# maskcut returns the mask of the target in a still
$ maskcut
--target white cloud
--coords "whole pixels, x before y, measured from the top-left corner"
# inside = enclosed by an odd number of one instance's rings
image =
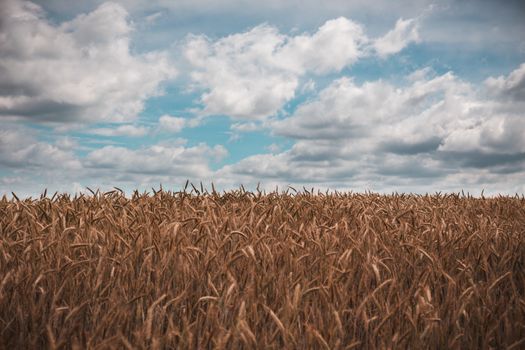
[[[193,68],[191,78],[196,88],[205,90],[200,100],[203,106],[202,115],[225,115],[235,118],[257,120],[274,115],[289,101],[294,98],[299,84],[299,78],[306,74],[326,74],[332,72],[338,72],[368,54],[370,42],[360,25],[344,17],[326,21],[314,34],[305,33],[293,36],[282,34],[274,27],[267,25],[260,25],[246,32],[232,35],[214,41],[204,36],[188,36],[184,51],[186,59]],[[380,46],[382,54],[398,52],[405,45],[414,40],[417,30],[410,20],[400,21]]]
[[[161,12],[157,12],[150,14],[145,17],[145,21],[150,24],[152,24],[156,22],[161,16],[162,18],[163,13]]]
[[[75,145],[70,141],[62,139],[55,145],[44,142],[38,141],[34,133],[30,129],[19,127],[8,127],[4,126],[0,131],[0,164],[3,168],[22,169],[29,171],[36,175],[40,174],[40,171],[52,171],[59,168],[63,171],[73,171],[81,168],[81,164],[75,156],[72,149]]]
[[[476,100],[465,101],[463,105],[465,109],[469,111],[471,116],[456,123],[441,145],[440,150],[445,151],[469,153],[475,152],[483,154],[489,163],[506,160],[502,155],[514,155],[517,161],[525,157],[525,64],[521,64],[518,68],[509,73],[508,76],[490,77],[486,80]],[[491,158],[491,154],[500,155],[499,159]]]
[[[181,131],[186,125],[186,120],[183,118],[179,117],[175,117],[167,115],[164,115],[159,118],[158,124],[158,128],[160,132],[164,132],[177,133]]]
[[[525,62],[507,76],[500,76],[496,78],[492,77],[488,78],[485,82],[485,84],[490,93],[503,98],[510,98],[518,101],[525,102]]]
[[[48,187],[49,192],[58,191],[77,192],[87,186],[92,188],[111,189],[115,186],[130,190],[157,187],[161,183],[168,186],[181,185],[188,179],[194,182],[203,181],[213,182],[215,172],[211,169],[211,165],[224,159],[229,153],[223,145],[209,146],[203,143],[187,147],[186,140],[178,139],[136,149],[120,146],[107,146],[90,151],[86,156],[76,153],[81,148],[75,139],[67,136],[58,137],[54,143],[38,140],[39,133],[31,129],[15,126],[4,126],[0,131],[0,168],[4,172],[0,178],[0,194],[14,192],[22,196],[35,196]]]
[[[241,133],[244,133],[257,131],[262,129],[263,127],[260,123],[252,122],[237,122],[239,123],[234,123],[230,124],[230,132],[228,132],[230,135],[228,142],[233,142],[237,141],[241,139]]]
[[[106,136],[120,136],[137,137],[141,137],[147,135],[149,131],[149,128],[144,126],[128,125],[121,125],[116,127],[110,128],[97,128],[89,130],[89,133],[97,135]]]
[[[266,148],[269,152],[273,154],[277,153],[281,151],[281,148],[278,144],[274,143],[273,143],[266,147]]]
[[[67,137],[58,139],[52,144],[39,141],[26,130],[7,128],[0,134],[0,164],[9,169],[24,169],[20,174],[45,173],[49,179],[61,174],[60,184],[73,188],[73,183],[113,186],[125,184],[129,188],[145,188],[159,184],[182,184],[188,178],[195,181],[214,181],[218,187],[227,188],[241,184],[253,189],[259,181],[268,189],[275,185],[314,186],[321,189],[330,188],[387,191],[449,191],[486,189],[486,193],[502,193],[523,192],[522,178],[525,174],[525,128],[522,111],[506,107],[520,102],[503,95],[489,83],[481,88],[463,81],[451,73],[436,75],[426,69],[407,76],[403,84],[397,85],[381,80],[358,83],[349,78],[340,78],[321,90],[316,97],[303,103],[289,116],[264,124],[277,135],[294,140],[292,147],[284,150],[272,144],[267,154],[255,154],[215,171],[210,164],[225,157],[228,151],[222,146],[208,146],[204,144],[189,147],[181,140],[133,149],[119,146],[108,146],[92,151],[85,157],[75,156],[76,140]],[[487,83],[499,80],[498,86],[514,86],[515,71],[503,77],[487,79]],[[232,129],[252,128],[250,123],[232,124]],[[17,187],[4,181],[0,189]]]
[[[523,49],[521,33],[525,32],[522,0],[507,1],[503,7],[498,1],[416,0],[400,0],[396,1],[380,0],[332,0],[322,2],[318,0],[270,0],[257,2],[242,0],[151,0],[147,1],[129,0],[115,0],[131,12],[134,19],[144,17],[160,10],[173,17],[172,25],[153,31],[148,36],[148,41],[162,40],[159,46],[170,44],[174,37],[180,38],[184,36],[189,27],[192,32],[220,33],[237,31],[253,23],[270,22],[281,28],[312,28],[325,20],[340,16],[357,19],[367,25],[367,30],[375,35],[388,31],[390,24],[399,18],[412,18],[418,16],[425,16],[425,23],[421,27],[421,33],[425,40],[439,45],[454,45],[453,50],[467,51],[473,49],[488,50],[501,49],[507,55],[513,53],[523,55]],[[102,0],[49,0],[38,2],[55,13],[67,18],[79,12],[91,8]]]
[[[525,153],[525,124],[523,121],[523,117],[509,116],[495,114],[489,117],[486,116],[480,120],[471,123],[453,130],[445,137],[439,150],[443,151],[460,152],[466,153],[471,152],[480,152],[486,154],[495,154],[499,155]]]
[[[211,171],[208,165],[209,159],[214,159],[219,160],[227,155],[227,151],[223,146],[219,145],[212,147],[202,144],[191,147],[184,147],[183,145],[171,144],[157,144],[152,146],[135,150],[123,147],[107,146],[90,152],[86,157],[84,164],[86,168],[96,169],[97,173],[102,174],[106,170],[108,174],[112,173],[127,174],[138,174],[154,176],[171,176],[175,178],[192,177],[200,177],[205,178],[210,177]]]
[[[307,93],[315,91],[316,87],[315,81],[311,79],[308,80],[308,81],[304,83],[301,89],[302,94],[303,93]]]
[[[55,146],[62,150],[69,151],[71,151],[79,147],[78,141],[73,138],[69,136],[60,136],[58,137],[57,137],[54,143]]]
[[[111,186],[125,184],[132,188],[167,182],[183,184],[186,178],[201,180],[209,179],[227,185],[264,183],[268,185],[294,183],[342,188],[386,190],[452,190],[484,186],[499,191],[525,190],[521,180],[525,175],[525,63],[509,74],[487,79],[480,87],[463,81],[451,73],[439,75],[428,67],[412,73],[400,84],[379,80],[360,83],[350,77],[340,77],[338,73],[360,60],[374,55],[383,58],[432,35],[432,40],[460,43],[479,42],[481,47],[506,33],[502,28],[486,33],[482,24],[462,23],[463,35],[437,40],[435,26],[431,28],[419,18],[398,20],[393,29],[384,29],[399,15],[408,18],[420,14],[420,7],[410,0],[402,3],[406,10],[414,8],[415,14],[389,12],[389,18],[380,25],[367,23],[367,35],[360,25],[344,17],[329,20],[311,33],[279,31],[276,26],[264,24],[247,31],[216,39],[203,36],[188,36],[182,48],[192,92],[199,92],[201,107],[193,119],[163,115],[154,126],[129,124],[142,110],[147,99],[161,92],[162,82],[175,76],[166,52],[135,53],[135,43],[131,43],[134,27],[124,7],[140,6],[131,1],[102,4],[90,12],[63,23],[50,21],[40,6],[29,2],[9,0],[0,4],[0,120],[60,121],[53,134],[38,135],[28,128],[12,127],[0,121],[0,167],[3,171],[0,189],[41,181],[74,189],[90,184]],[[169,136],[160,132],[179,133],[183,128],[197,126],[206,116],[223,114],[240,120],[230,125],[233,140],[241,133],[265,128],[294,142],[290,148],[277,143],[267,147],[269,154],[256,154],[214,172],[211,162],[225,158],[228,152],[223,146],[194,145],[190,147],[180,140],[140,146],[109,146],[94,150],[84,139],[65,136],[68,128],[93,122],[128,123],[92,129],[87,132],[109,136]],[[142,21],[153,23],[167,7],[213,13],[225,10],[219,3],[203,0],[208,7],[185,1],[152,6],[155,1],[146,5],[150,17],[132,16]],[[338,0],[324,5],[338,15],[353,15],[338,9],[356,6]],[[290,7],[290,3],[271,0],[261,5],[268,13]],[[290,116],[283,110],[300,93],[308,100],[295,107],[295,101],[289,105]],[[227,8],[246,11],[237,0],[226,0]],[[439,36],[459,28],[451,19]],[[328,18],[326,11],[323,16],[313,11],[315,23]],[[306,1],[310,9],[319,9],[318,4]],[[215,24],[211,24],[202,31],[214,32]],[[87,157],[74,151],[90,149]],[[299,28],[308,28],[312,22],[301,22]],[[507,42],[515,42],[515,37],[507,35]],[[141,32],[138,36],[143,41],[148,35]],[[221,28],[222,33],[238,27]],[[160,40],[145,46],[161,45]]]
[[[525,125],[522,112],[509,113],[509,106],[517,102],[499,94],[489,100],[484,89],[462,81],[451,73],[435,76],[428,70],[422,70],[409,75],[405,81],[409,84],[402,87],[380,80],[356,84],[351,78],[340,78],[321,91],[316,99],[302,103],[291,116],[268,123],[275,134],[296,140],[291,149],[276,153],[255,155],[220,170],[219,174],[225,179],[253,184],[260,178],[275,184],[319,184],[333,188],[351,185],[353,189],[400,190],[423,191],[430,188],[434,190],[454,190],[484,187],[488,190],[509,192],[522,190],[517,174],[525,175]],[[504,77],[497,78],[498,86],[520,86],[519,69]],[[501,184],[509,180],[507,188]]]
[[[3,185],[10,186],[14,184],[20,183],[24,180],[22,178],[18,177],[4,177],[0,178],[0,183]]]
[[[7,0],[2,6],[2,39],[0,43],[0,117],[28,118],[32,121],[81,122],[109,121],[114,122],[133,120],[142,110],[146,99],[161,92],[159,85],[162,81],[174,77],[175,71],[170,65],[166,53],[152,52],[140,55],[130,52],[130,34],[133,29],[123,6],[113,3],[104,3],[92,12],[78,16],[70,21],[57,25],[48,21],[43,10],[37,5],[24,1]]]
[[[319,93],[318,98],[303,104],[289,117],[272,123],[273,130],[278,134],[298,139],[353,140],[365,139],[370,140],[390,139],[394,137],[402,139],[433,137],[437,132],[440,136],[444,125],[451,125],[459,115],[467,113],[476,106],[477,101],[471,100],[473,93],[470,85],[459,80],[450,72],[440,76],[429,79],[425,77],[404,88],[397,87],[385,81],[369,81],[359,85],[350,78],[343,77],[335,81]]]
[[[326,21],[313,35],[305,34],[289,37],[282,47],[278,48],[275,57],[279,66],[282,66],[288,70],[302,74],[309,71],[319,74],[338,71],[355,62],[358,58],[364,54],[363,47],[369,41],[360,25],[344,17]]]
[[[260,125],[254,122],[250,122],[246,123],[235,123],[231,124],[230,129],[239,132],[249,132],[256,131],[261,129]]]
[[[419,42],[420,40],[418,29],[419,24],[417,19],[407,19],[409,20],[399,19],[396,23],[395,28],[391,30],[384,36],[375,40],[373,46],[380,57],[385,57],[389,55],[394,54],[400,51],[409,44],[413,42]]]
[[[201,101],[204,105],[203,114],[225,114],[235,118],[258,119],[275,113],[287,101],[293,98],[298,82],[296,75],[278,67],[273,56],[273,51],[284,42],[285,37],[279,34],[276,29],[268,26],[259,26],[245,33],[233,35],[221,39],[214,43],[202,36],[189,38],[185,50],[185,55],[187,59],[195,68],[191,75],[193,80],[198,86],[208,90],[201,97]]]

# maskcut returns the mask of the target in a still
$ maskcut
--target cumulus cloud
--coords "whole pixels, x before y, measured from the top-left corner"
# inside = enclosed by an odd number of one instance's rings
[[[47,171],[55,169],[60,169],[63,171],[73,171],[81,168],[81,164],[76,158],[73,151],[76,144],[69,139],[59,139],[56,144],[51,144],[39,141],[32,130],[22,127],[9,127],[3,126],[0,130],[0,164],[3,168],[18,169],[23,169],[33,172],[35,175],[41,173],[40,171]]]
[[[234,118],[256,120],[275,115],[289,101],[293,99],[300,84],[300,78],[307,74],[321,75],[342,70],[370,52],[370,47],[373,43],[365,34],[360,24],[343,17],[325,22],[314,34],[285,35],[279,32],[277,28],[266,24],[258,26],[246,32],[232,35],[215,40],[202,36],[188,36],[184,49],[185,58],[193,68],[191,76],[195,88],[205,90],[200,99],[203,106],[202,115],[227,115]],[[396,24],[396,28],[387,34],[376,50],[383,55],[399,52],[407,43],[415,40],[417,33],[417,26],[410,20],[401,20]]]
[[[342,17],[325,22],[314,35],[304,34],[290,37],[287,41],[276,54],[279,64],[291,71],[302,73],[309,71],[319,74],[335,71],[339,71],[346,66],[355,62],[359,57],[363,55],[363,47],[368,41],[363,29],[360,24],[343,17]]]
[[[165,52],[151,52],[143,54],[133,54],[130,49],[130,34],[133,29],[125,9],[120,5],[111,2],[102,4],[92,12],[80,15],[71,20],[57,25],[47,20],[41,7],[31,2],[8,0],[1,5],[2,33],[0,41],[0,117],[25,118],[32,121],[79,122],[119,122],[133,120],[142,110],[146,99],[161,92],[160,83],[175,76],[175,71],[171,66]]]
[[[378,55],[382,58],[400,51],[409,44],[413,42],[419,42],[418,19],[407,19],[409,20],[399,19],[396,23],[395,28],[391,30],[384,36],[375,40],[373,46]]]
[[[469,117],[462,118],[446,137],[440,147],[441,151],[464,154],[475,160],[470,163],[479,165],[488,164],[497,164],[515,162],[525,158],[525,68],[525,64],[521,64],[518,68],[510,72],[507,76],[491,77],[485,80],[484,86],[478,94],[478,99],[465,101],[463,105],[464,109],[470,112]]]
[[[220,160],[227,155],[227,150],[221,145],[210,147],[202,143],[192,147],[175,144],[158,144],[136,150],[123,147],[107,146],[90,152],[86,157],[84,163],[86,168],[95,169],[99,172],[109,171],[124,174],[137,174],[161,176],[166,175],[178,178],[189,177],[199,177],[206,178],[211,175],[211,171],[208,165],[210,159]]]
[[[492,77],[488,78],[485,82],[486,87],[488,88],[489,92],[497,96],[504,98],[509,98],[513,99],[517,101],[525,102],[525,62],[520,67],[511,72],[508,76],[500,76],[496,78]]]
[[[298,185],[359,190],[453,191],[486,188],[488,192],[519,192],[524,190],[521,179],[525,174],[525,153],[523,112],[505,107],[514,104],[515,100],[495,94],[488,98],[487,86],[479,87],[463,81],[451,73],[436,75],[425,69],[409,75],[403,83],[397,85],[381,80],[358,83],[350,78],[340,78],[321,90],[316,97],[299,105],[291,115],[266,123],[275,135],[295,141],[289,149],[272,145],[267,154],[255,154],[215,171],[211,165],[213,161],[223,159],[228,153],[224,147],[199,144],[189,147],[181,140],[136,148],[109,146],[94,150],[82,157],[75,156],[76,141],[68,137],[58,139],[52,144],[39,141],[26,130],[7,128],[0,134],[0,165],[10,169],[68,174],[70,183],[89,178],[97,184],[128,184],[131,188],[159,183],[183,183],[186,179],[214,181],[216,185],[228,188],[242,184],[253,187],[260,181],[268,188],[275,186]],[[510,80],[517,74],[513,71],[500,79],[503,83]],[[232,129],[251,129],[251,124],[237,124]],[[165,116],[163,120],[171,122],[177,117]],[[5,182],[1,186],[16,186]]]
[[[493,98],[487,98],[486,87],[479,88],[460,79],[451,72],[436,76],[426,68],[408,75],[404,85],[396,85],[380,80],[357,84],[353,79],[345,77],[336,80],[320,92],[317,97],[302,104],[290,116],[268,123],[274,134],[296,141],[290,149],[277,153],[250,156],[236,164],[221,169],[222,176],[233,180],[239,178],[251,184],[258,178],[269,179],[274,183],[318,183],[335,187],[350,183],[353,188],[377,188],[378,182],[383,189],[392,188],[433,189],[455,190],[484,184],[493,189],[503,177],[509,178],[508,191],[522,191],[516,174],[525,174],[525,127],[523,112],[508,106],[517,103],[500,94],[493,94]],[[510,89],[515,92],[520,85],[521,67],[506,76],[488,79],[485,84],[493,90]]]
[[[297,109],[291,116],[273,123],[273,129],[275,133],[297,139],[323,139],[327,140],[342,139],[375,139],[374,135],[380,130],[386,130],[385,135],[391,137],[397,134],[399,139],[405,139],[408,133],[417,137],[416,142],[433,135],[433,119],[431,113],[440,113],[439,122],[443,123],[454,118],[450,109],[456,108],[454,102],[460,96],[467,96],[470,92],[470,85],[460,82],[451,72],[441,76],[428,80],[420,80],[403,89],[381,80],[366,82],[360,85],[356,84],[351,78],[345,77],[336,80],[320,92],[317,98],[301,105]],[[417,132],[413,129],[417,126],[421,129]],[[410,130],[415,132],[406,132]]]
[[[149,128],[144,126],[138,126],[129,124],[127,125],[121,125],[116,127],[110,128],[97,128],[89,130],[89,133],[102,136],[109,136],[107,137],[116,136],[139,137],[145,136],[149,132]]]
[[[358,61],[372,57],[384,58],[398,53],[410,44],[428,40],[429,30],[420,28],[422,15],[404,13],[390,31],[381,25],[380,33],[370,38],[361,25],[344,17],[329,20],[312,32],[282,32],[272,25],[263,24],[246,31],[219,38],[189,34],[182,44],[182,64],[191,85],[183,88],[199,94],[195,118],[162,115],[155,124],[133,121],[143,109],[146,100],[162,92],[162,82],[174,78],[175,72],[166,52],[135,53],[131,39],[134,27],[125,8],[117,3],[105,3],[66,22],[51,22],[41,6],[25,1],[6,0],[0,6],[0,170],[0,191],[39,182],[78,189],[86,185],[110,186],[126,184],[131,188],[171,183],[182,184],[187,179],[213,181],[226,187],[262,182],[267,186],[293,184],[360,190],[451,190],[488,187],[496,191],[525,191],[521,180],[525,175],[525,63],[506,75],[488,78],[480,86],[465,82],[452,73],[438,74],[428,67],[414,72],[400,82],[382,80],[364,81],[339,75]],[[216,163],[229,154],[223,146],[210,146],[203,143],[188,146],[184,140],[171,137],[187,127],[195,127],[209,115],[225,115],[236,119],[230,126],[233,141],[240,133],[269,130],[276,138],[268,141],[267,154],[255,154],[215,171]],[[138,137],[151,136],[157,139],[145,145],[115,145],[95,148],[113,141],[104,140],[93,148],[89,135]],[[40,130],[2,123],[13,120],[56,122],[53,133],[45,126]],[[97,123],[79,137],[67,136],[67,127]],[[158,19],[163,7],[147,9],[144,28]],[[272,0],[261,6],[290,6]],[[228,1],[230,8],[237,8],[238,1]],[[125,1],[126,8],[133,8],[135,1]],[[345,7],[348,2],[338,1],[338,7]],[[390,14],[389,22],[400,14]]]
[[[21,195],[35,195],[47,188],[51,191],[55,190],[73,192],[85,186],[110,189],[114,186],[124,187],[130,189],[140,188],[145,189],[162,184],[175,184],[180,186],[187,179],[194,181],[213,181],[215,173],[211,166],[225,158],[229,153],[223,145],[209,146],[203,143],[191,146],[186,145],[186,140],[180,139],[159,142],[153,145],[140,147],[135,149],[128,146],[107,146],[91,150],[81,147],[76,140],[68,136],[60,136],[53,142],[39,140],[41,133],[25,127],[17,126],[4,126],[0,131],[0,168],[2,172],[0,179],[0,193],[8,193],[14,191]],[[79,150],[88,151],[85,155]]]
[[[185,48],[185,56],[195,69],[190,76],[198,87],[208,90],[201,97],[201,102],[204,106],[202,114],[224,114],[236,118],[258,119],[273,114],[287,101],[293,98],[298,82],[297,75],[275,66],[273,51],[284,42],[285,37],[279,34],[275,28],[267,26],[259,26],[245,33],[233,35],[221,39],[214,43],[202,36],[189,38]]]
[[[179,133],[186,125],[186,120],[183,118],[179,117],[175,117],[167,115],[164,115],[159,118],[158,125],[158,130],[162,132]]]

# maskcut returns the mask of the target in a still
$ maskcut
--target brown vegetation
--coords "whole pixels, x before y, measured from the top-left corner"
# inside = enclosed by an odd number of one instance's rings
[[[525,199],[521,197],[474,198],[456,194],[423,196],[409,195],[281,193],[262,194],[240,191],[198,194],[195,189],[192,193],[160,191],[150,195],[136,193],[129,199],[117,192],[72,198],[65,194],[36,200],[0,199],[0,348],[307,348],[345,349],[356,348],[523,348],[525,344]]]

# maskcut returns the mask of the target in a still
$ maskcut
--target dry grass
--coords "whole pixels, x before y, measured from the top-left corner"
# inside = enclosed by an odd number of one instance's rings
[[[327,349],[374,348],[516,348],[525,347],[525,201],[524,197],[474,198],[455,194],[424,196],[407,195],[280,193],[260,194],[241,190],[222,194],[172,193],[161,191],[151,195],[137,194],[128,200],[117,191],[96,196],[73,198],[63,195],[35,200],[0,199],[0,348],[323,348]]]

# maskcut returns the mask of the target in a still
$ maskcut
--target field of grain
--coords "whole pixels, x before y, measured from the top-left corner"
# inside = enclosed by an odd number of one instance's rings
[[[421,196],[336,193],[254,193],[241,190],[224,193],[201,193],[196,189],[191,192],[156,192],[125,197],[118,191],[74,198],[66,195],[23,200],[2,198],[0,202],[0,348],[291,348],[348,349],[355,348],[516,349],[525,347],[525,201],[524,197],[475,198],[458,194]]]

